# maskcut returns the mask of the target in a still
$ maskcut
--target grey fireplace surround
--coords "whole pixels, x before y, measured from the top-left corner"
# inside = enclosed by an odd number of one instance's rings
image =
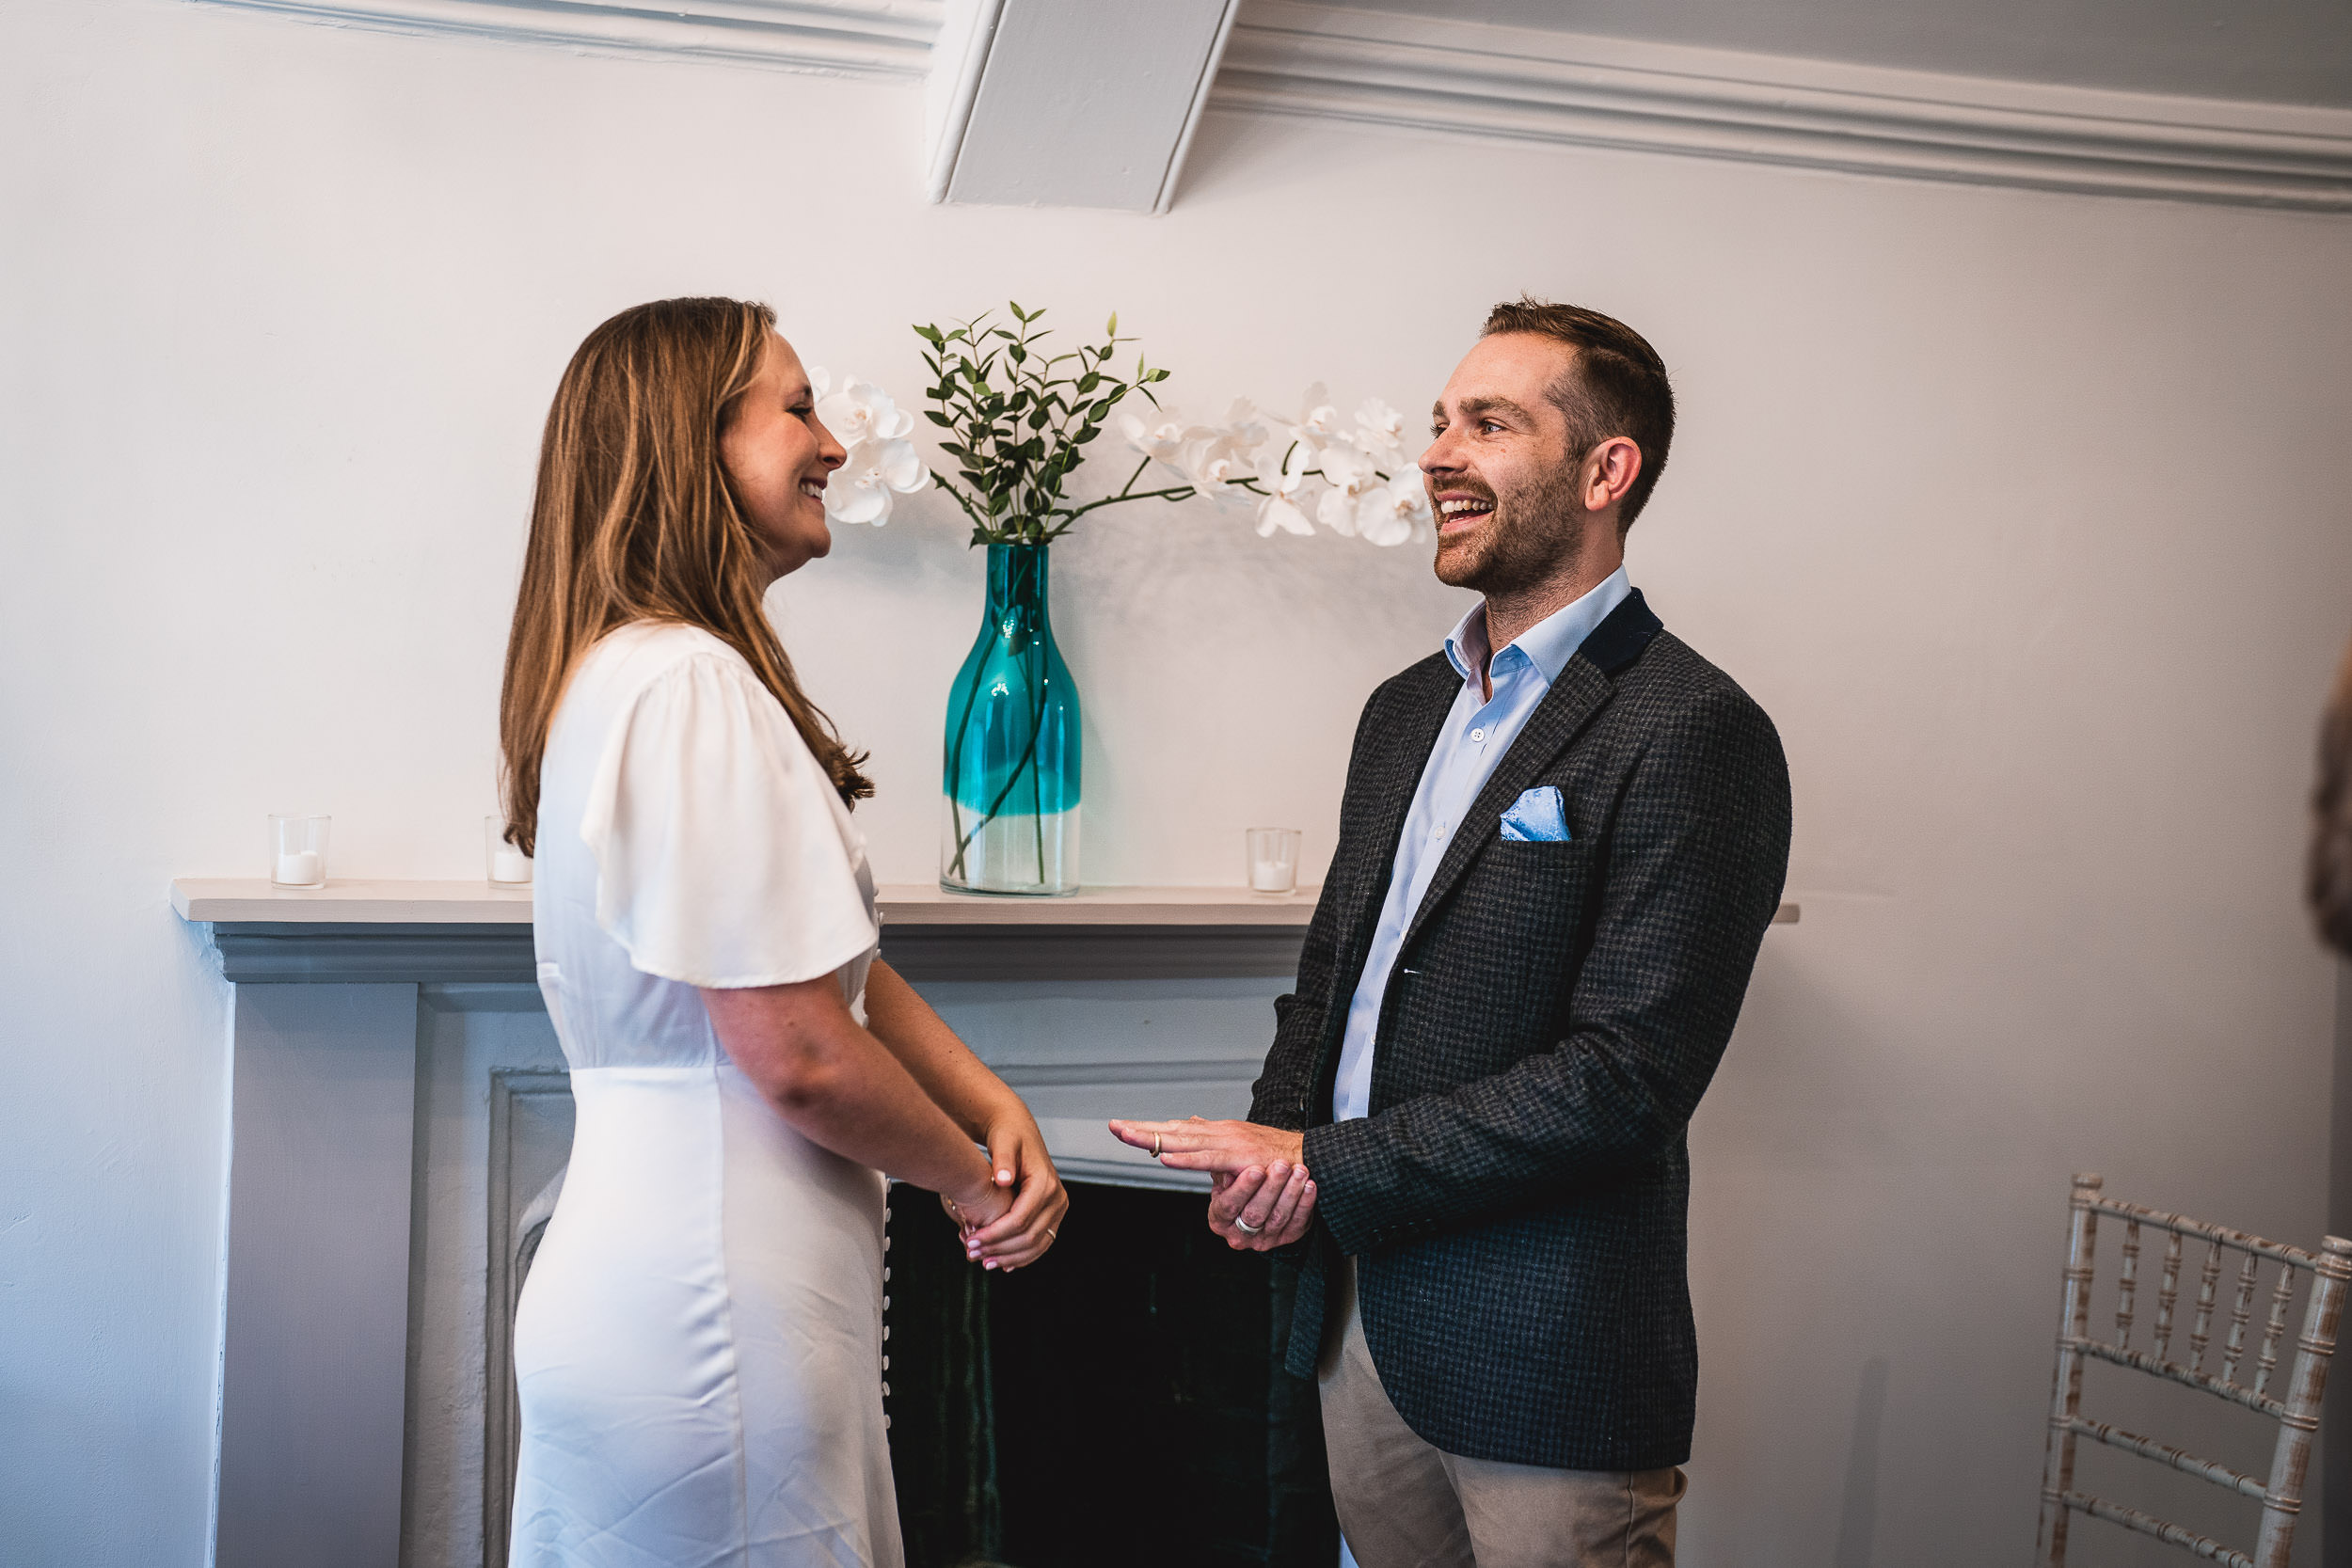
[[[233,1070],[215,1559],[226,1568],[430,1568],[473,1560],[503,1531],[504,1369],[514,1227],[569,1147],[569,1091],[533,981],[529,893],[478,882],[350,881],[296,893],[252,881],[185,879],[172,884],[173,907],[202,935],[233,990]],[[1139,1186],[1195,1186],[1108,1137],[1107,1116],[1242,1115],[1273,1019],[1267,1004],[1291,979],[1316,889],[1272,896],[1222,888],[1104,888],[1060,899],[1003,899],[895,885],[882,890],[883,953],[1032,1104],[1066,1179]]]
[[[354,882],[299,894],[254,882],[176,882],[174,906],[204,934],[233,992],[232,1122],[215,1560],[237,1568],[389,1567],[473,1560],[502,1525],[503,1388],[505,1311],[455,1312],[439,1282],[453,1229],[481,1275],[470,1300],[511,1294],[507,1224],[530,1201],[568,1135],[568,1093],[535,992],[528,895],[478,883]],[[1239,988],[1252,1016],[1294,971],[1311,894],[1270,897],[1210,889],[1110,889],[1051,901],[975,898],[894,886],[882,897],[885,957],[929,993],[1093,1006],[1104,1019],[1122,1016],[1118,998],[1139,994],[1159,1014]],[[1135,1184],[1187,1184],[1109,1140],[1101,1115],[1237,1111],[1257,1067],[1244,1047],[1135,1019],[1138,1026],[1103,1031],[1098,1050],[1052,1050],[995,1065],[1034,1102],[1066,1176]],[[439,1434],[420,1425],[472,1419],[475,1431]]]

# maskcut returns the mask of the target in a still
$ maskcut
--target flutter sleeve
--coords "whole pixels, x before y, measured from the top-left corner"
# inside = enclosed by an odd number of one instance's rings
[[[596,920],[643,973],[713,990],[785,984],[822,977],[865,954],[878,938],[857,875],[855,834],[827,776],[775,698],[740,664],[715,651],[685,659],[649,683],[617,717],[606,739],[579,832],[598,865]]]

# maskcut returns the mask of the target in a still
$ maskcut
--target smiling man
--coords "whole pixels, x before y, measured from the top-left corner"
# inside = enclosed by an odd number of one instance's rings
[[[1497,307],[1439,399],[1422,467],[1438,522],[1436,574],[1484,596],[1434,654],[1380,686],[1367,705],[1354,743],[1333,860],[1248,1121],[1114,1122],[1112,1130],[1169,1165],[1213,1172],[1210,1226],[1236,1247],[1285,1251],[1301,1264],[1288,1365],[1320,1383],[1334,1495],[1345,1537],[1362,1568],[1669,1565],[1696,1405],[1696,1342],[1687,1284],[1688,1122],[1725,1048],[1785,875],[1791,820],[1786,765],[1772,723],[1734,682],[1661,626],[1625,574],[1622,543],[1665,466],[1675,410],[1663,362],[1640,334],[1597,311],[1525,300]]]

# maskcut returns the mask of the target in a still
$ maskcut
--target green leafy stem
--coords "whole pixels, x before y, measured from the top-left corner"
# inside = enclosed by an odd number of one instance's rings
[[[1117,493],[1076,505],[1068,500],[1067,485],[1111,413],[1131,393],[1157,405],[1149,387],[1168,377],[1168,370],[1149,367],[1138,349],[1131,377],[1116,375],[1110,364],[1121,342],[1113,312],[1101,341],[1053,354],[1043,345],[1052,331],[1037,327],[1044,309],[1026,310],[1015,302],[1008,305],[1017,326],[992,323],[991,312],[948,328],[924,324],[913,328],[929,346],[923,357],[930,375],[926,417],[946,433],[940,450],[957,465],[954,477],[934,470],[934,478],[974,525],[971,544],[1047,545],[1068,531],[1077,518],[1102,507],[1146,499],[1183,500],[1197,493],[1192,484],[1136,490],[1151,460],[1142,461]]]

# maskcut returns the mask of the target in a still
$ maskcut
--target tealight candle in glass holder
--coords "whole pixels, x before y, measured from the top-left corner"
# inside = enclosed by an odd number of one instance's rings
[[[532,880],[533,861],[517,847],[505,841],[506,821],[501,815],[485,817],[486,878],[491,884],[505,886],[529,886]]]
[[[1259,828],[1246,831],[1247,855],[1250,889],[1256,893],[1287,894],[1295,890],[1298,859],[1302,834],[1298,829]]]
[[[273,815],[269,817],[271,848],[272,885],[283,888],[319,888],[326,881],[326,856],[331,817],[326,816]]]

